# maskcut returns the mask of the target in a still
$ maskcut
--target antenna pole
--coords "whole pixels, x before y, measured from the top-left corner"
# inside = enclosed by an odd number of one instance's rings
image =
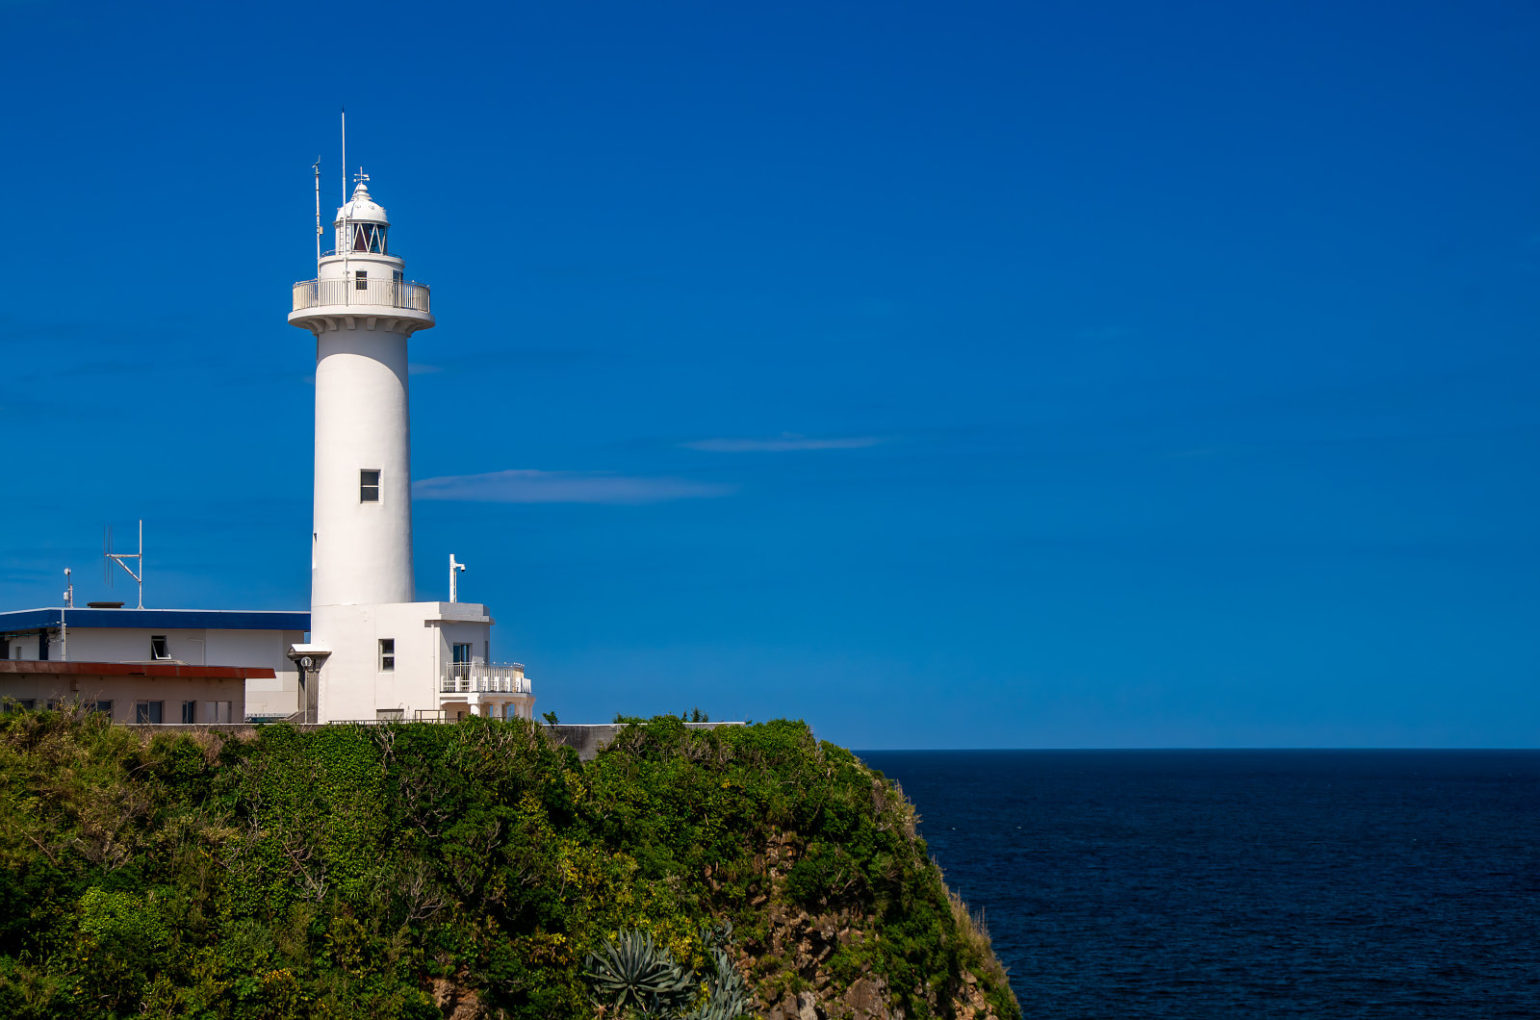
[[[133,554],[119,554],[111,552],[110,525],[107,532],[107,545],[105,555],[105,561],[115,562],[126,571],[138,586],[138,603],[137,608],[143,609],[143,589],[142,584],[144,573],[143,525],[142,518],[139,522],[139,541],[138,552]],[[126,564],[128,560],[136,560],[137,572]],[[110,566],[106,567],[110,575]]]
[[[72,571],[67,566],[64,571],[67,586],[64,595],[64,605],[61,609],[60,620],[60,631],[61,661],[68,661],[67,644],[67,610],[73,607],[73,584],[71,578]]]
[[[319,156],[313,165],[315,184],[315,212],[316,256],[319,264],[321,256],[321,247],[322,229],[320,215],[320,171],[321,157]]]
[[[350,277],[348,262],[349,253],[353,245],[346,213],[347,204],[349,200],[347,186],[346,135],[345,106],[341,110],[341,171],[343,214],[341,220],[341,232],[337,240],[343,256],[343,293],[345,303],[351,304],[352,294],[352,284],[348,282]]]

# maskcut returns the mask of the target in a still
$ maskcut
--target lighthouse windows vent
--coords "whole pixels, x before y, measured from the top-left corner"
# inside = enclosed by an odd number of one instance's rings
[[[394,639],[379,639],[378,643],[379,651],[379,670],[382,672],[394,670],[395,656]]]
[[[352,228],[352,250],[358,252],[369,252],[381,254],[388,254],[386,241],[387,228],[381,225],[365,223],[353,223]]]
[[[380,479],[381,471],[377,469],[361,469],[360,474],[360,502],[380,502]]]

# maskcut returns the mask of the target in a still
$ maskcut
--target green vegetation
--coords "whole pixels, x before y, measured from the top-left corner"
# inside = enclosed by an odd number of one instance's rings
[[[201,731],[145,735],[89,714],[18,712],[0,717],[0,1017],[380,1018],[617,1016],[596,961],[640,936],[690,985],[685,1013],[714,1001],[733,975],[746,976],[751,1013],[810,989],[831,998],[861,981],[909,1018],[955,1015],[969,994],[1001,1020],[1020,1016],[988,944],[947,891],[914,830],[913,810],[885,779],[795,722],[694,731],[672,716],[629,725],[593,763],[551,744],[543,727],[524,721],[255,729],[243,736]],[[731,944],[711,934],[735,930]]]

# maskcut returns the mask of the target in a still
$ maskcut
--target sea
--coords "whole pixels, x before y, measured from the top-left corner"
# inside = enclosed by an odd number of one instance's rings
[[[1155,750],[1149,751],[859,751],[864,760],[898,782],[921,814],[920,831],[951,886],[982,918],[1027,1018],[1126,1020],[1130,1018],[1483,1018],[1540,1018],[1540,751]]]

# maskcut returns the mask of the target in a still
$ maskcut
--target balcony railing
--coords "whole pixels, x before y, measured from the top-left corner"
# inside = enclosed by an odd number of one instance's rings
[[[445,666],[440,685],[440,693],[493,693],[532,694],[532,684],[530,679],[524,676],[522,664],[516,663],[456,663]]]
[[[293,289],[293,310],[298,311],[321,306],[367,306],[406,309],[424,313],[430,313],[430,288],[423,284],[385,280],[318,279],[294,283]]]

